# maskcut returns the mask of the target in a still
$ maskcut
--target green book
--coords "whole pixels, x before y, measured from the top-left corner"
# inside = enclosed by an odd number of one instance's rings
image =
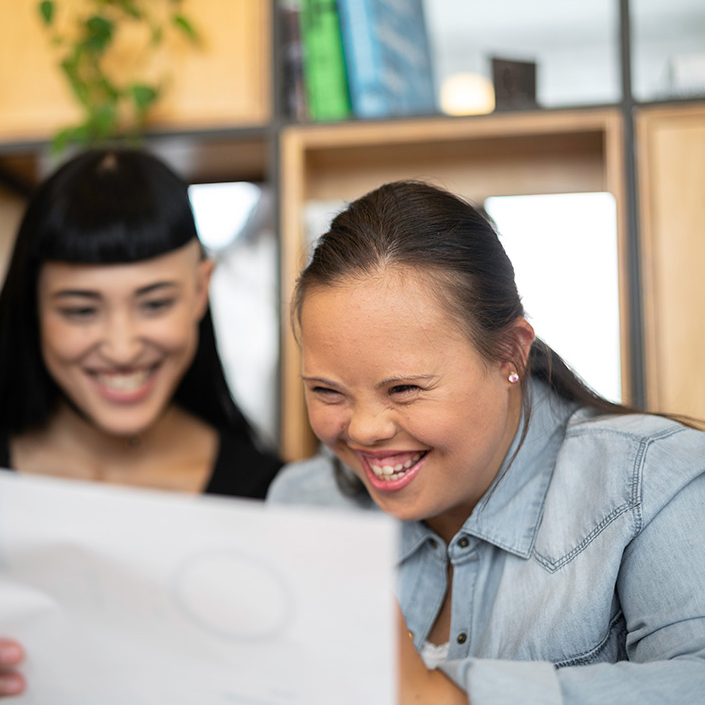
[[[339,20],[335,0],[302,0],[301,13],[301,33],[303,41],[305,79],[309,114],[314,121],[329,121],[345,119],[351,116],[351,112]]]

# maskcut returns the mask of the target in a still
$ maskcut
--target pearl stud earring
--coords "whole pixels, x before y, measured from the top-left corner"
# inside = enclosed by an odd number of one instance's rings
[[[514,372],[509,375],[508,380],[511,384],[515,384],[520,380],[519,375],[515,372]]]

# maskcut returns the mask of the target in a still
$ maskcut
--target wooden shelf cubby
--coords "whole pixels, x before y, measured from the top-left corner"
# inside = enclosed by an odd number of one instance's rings
[[[385,122],[360,122],[319,126],[292,126],[282,130],[280,153],[281,277],[285,308],[297,274],[308,254],[302,215],[309,200],[351,200],[385,182],[401,179],[429,180],[480,204],[487,196],[574,192],[607,191],[613,194],[617,203],[620,268],[626,267],[622,133],[622,117],[617,109],[600,109],[511,113],[469,118],[440,118]],[[282,332],[282,392],[281,449],[288,459],[306,457],[315,451],[316,442],[307,423],[300,374],[300,355],[285,314]],[[626,325],[622,332],[622,367],[625,380],[629,379],[630,340]],[[627,294],[624,284],[620,293],[621,320],[626,321]]]

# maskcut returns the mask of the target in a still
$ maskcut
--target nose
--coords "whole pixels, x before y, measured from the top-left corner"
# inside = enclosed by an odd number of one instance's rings
[[[107,319],[104,329],[100,349],[103,356],[110,364],[121,366],[128,366],[136,361],[143,349],[143,344],[139,327],[130,315],[123,313],[116,313]]]
[[[390,410],[384,407],[376,405],[366,405],[364,406],[357,406],[353,409],[348,424],[347,433],[349,440],[359,445],[370,447],[392,438],[398,432]]]

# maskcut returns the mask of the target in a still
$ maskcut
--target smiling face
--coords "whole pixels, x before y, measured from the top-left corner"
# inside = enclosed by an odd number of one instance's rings
[[[167,408],[179,383],[193,360],[198,344],[198,326],[207,306],[211,262],[200,259],[200,245],[195,240],[178,250],[136,263],[101,265],[46,262],[41,266],[38,283],[38,310],[42,355],[49,373],[68,398],[94,425],[110,435],[125,436],[140,434],[154,423]]]
[[[363,482],[374,500],[386,512],[403,520],[425,520],[442,536],[453,536],[496,476],[518,427],[521,403],[521,388],[507,380],[515,368],[510,362],[486,362],[469,341],[462,327],[440,306],[427,279],[411,268],[308,291],[301,309],[303,372],[309,416],[314,432]],[[534,332],[523,318],[515,323],[528,350]]]

